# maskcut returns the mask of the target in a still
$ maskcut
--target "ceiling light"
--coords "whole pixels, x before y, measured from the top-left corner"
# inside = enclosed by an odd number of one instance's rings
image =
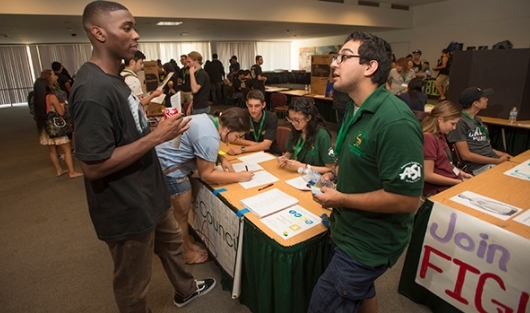
[[[182,24],[184,22],[174,21],[161,21],[157,23],[157,26],[177,26]]]
[[[182,36],[186,36],[189,34],[185,32],[180,34]]]

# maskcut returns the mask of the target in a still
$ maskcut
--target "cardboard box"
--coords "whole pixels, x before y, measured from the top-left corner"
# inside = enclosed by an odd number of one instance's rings
[[[159,82],[158,66],[156,61],[148,61],[144,62],[144,68],[145,80],[146,92],[151,92],[157,89]]]
[[[325,55],[311,55],[311,93],[319,95],[325,95],[328,82],[331,81],[332,73],[331,65],[332,59],[334,55],[327,54]]]
[[[152,103],[152,102],[148,104],[146,112],[147,112],[147,116],[155,116],[164,115],[165,107],[164,105],[156,103]]]

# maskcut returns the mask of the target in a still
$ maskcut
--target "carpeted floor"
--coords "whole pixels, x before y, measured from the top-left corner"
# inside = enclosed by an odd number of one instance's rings
[[[48,156],[48,149],[39,144],[34,122],[26,107],[0,108],[0,132],[3,136],[0,155],[0,312],[10,313],[67,312],[117,312],[112,292],[112,262],[106,245],[97,239],[89,217],[82,178],[71,179],[67,176],[57,177]],[[149,294],[149,303],[153,312],[196,312],[229,313],[250,312],[246,307],[231,299],[230,292],[221,290],[220,271],[213,262],[188,267],[197,278],[212,276],[218,279],[218,286],[209,294],[180,309],[176,308],[172,302],[173,292],[160,263],[155,260]],[[379,312],[405,313],[416,312],[430,312],[425,307],[415,304],[396,292],[403,259],[376,282],[379,301]]]

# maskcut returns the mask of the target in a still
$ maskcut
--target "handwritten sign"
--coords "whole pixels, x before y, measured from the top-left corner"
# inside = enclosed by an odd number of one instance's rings
[[[428,224],[416,277],[416,282],[440,297],[460,310],[466,312],[488,312],[519,313],[530,312],[530,240],[524,238],[444,205],[435,202],[432,211]]]

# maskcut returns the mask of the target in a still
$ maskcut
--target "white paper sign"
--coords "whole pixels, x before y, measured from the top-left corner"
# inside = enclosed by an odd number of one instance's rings
[[[470,191],[465,191],[449,199],[453,201],[459,203],[476,210],[490,215],[503,220],[507,220],[522,210],[521,209],[499,201],[474,193]]]
[[[526,181],[530,181],[530,160],[526,160],[528,161],[523,162],[517,166],[503,173],[506,175],[524,180]]]
[[[529,269],[530,251],[530,240],[439,203],[434,203],[424,240],[416,277],[416,282],[429,290],[447,302],[464,312],[508,312],[517,313],[530,312],[530,273]]]
[[[288,239],[310,228],[320,224],[321,220],[320,218],[298,205],[296,205],[271,215],[262,219],[261,220],[264,224],[281,237],[285,239]]]

